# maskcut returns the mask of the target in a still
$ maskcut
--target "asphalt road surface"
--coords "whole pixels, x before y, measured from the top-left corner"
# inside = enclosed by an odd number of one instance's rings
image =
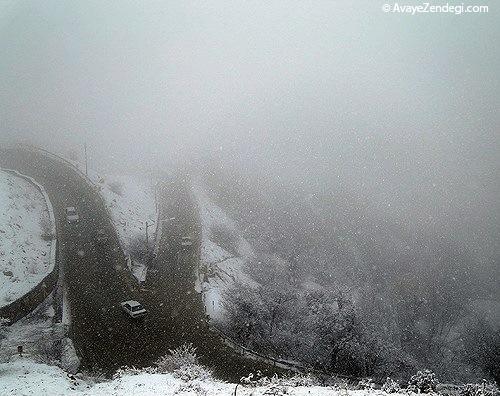
[[[110,373],[123,366],[145,367],[153,364],[156,359],[183,343],[192,343],[197,349],[201,362],[212,368],[218,377],[228,380],[237,381],[244,375],[258,370],[270,374],[277,371],[273,367],[241,357],[228,348],[216,334],[209,330],[201,297],[194,289],[195,273],[199,260],[200,242],[200,226],[197,209],[190,198],[186,180],[181,178],[163,183],[159,196],[162,218],[174,220],[164,222],[160,248],[153,264],[155,269],[149,272],[144,289],[139,288],[126,268],[126,262],[115,232],[100,196],[78,171],[59,160],[33,150],[16,149],[0,152],[0,165],[17,170],[32,177],[45,187],[55,211],[58,243],[58,261],[65,269],[65,278],[72,317],[70,332],[84,369],[98,369]],[[144,321],[133,321],[121,310],[120,302],[131,299],[139,300],[149,312]],[[78,224],[69,224],[64,216],[66,206],[75,206],[81,218]],[[190,248],[181,247],[180,240],[185,235],[192,236],[194,243]],[[98,229],[103,229],[108,238],[106,242],[98,243],[96,237]]]

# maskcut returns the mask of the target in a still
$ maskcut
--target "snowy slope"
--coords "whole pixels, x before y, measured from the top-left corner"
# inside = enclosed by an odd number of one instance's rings
[[[199,288],[203,291],[203,295],[206,311],[211,318],[217,320],[223,320],[223,308],[222,297],[224,290],[236,280],[248,283],[254,283],[244,272],[245,263],[254,256],[251,245],[242,237],[237,225],[219,206],[212,202],[198,182],[192,190],[200,211],[202,231],[201,252],[201,266],[199,274]]]
[[[100,192],[110,212],[115,229],[117,230],[120,242],[126,254],[131,254],[137,246],[145,246],[146,228],[146,221],[150,226],[148,229],[150,245],[154,239],[157,217],[155,204],[154,189],[148,177],[144,175],[135,174],[127,175],[113,175],[109,174],[99,176],[94,174],[90,177],[100,188]],[[145,264],[136,257],[133,261],[133,265],[131,269],[138,280],[144,280],[146,272]]]
[[[48,274],[53,270],[54,262],[51,258],[51,244],[50,235],[53,234],[53,225],[50,219],[49,206],[41,192],[31,183],[23,178],[8,172],[0,170],[0,306],[4,306],[21,297],[35,286]]]
[[[171,396],[175,395],[194,396],[202,395],[209,396],[231,396],[235,394],[235,384],[221,382],[214,380],[194,380],[186,381],[169,374],[156,374],[140,373],[136,375],[127,374],[117,379],[96,384],[88,378],[68,376],[66,372],[55,366],[35,363],[31,360],[24,358],[14,358],[11,362],[0,364],[0,395],[44,395],[57,396],[64,395],[87,396],[116,396],[120,395],[151,396]],[[318,396],[342,396],[388,395],[384,392],[372,390],[349,390],[338,387],[272,385],[249,387],[239,385],[236,394],[240,396],[286,395],[295,396],[313,395]]]

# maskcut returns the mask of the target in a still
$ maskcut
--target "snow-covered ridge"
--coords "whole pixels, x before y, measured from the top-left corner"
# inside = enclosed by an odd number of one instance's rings
[[[49,199],[43,187],[31,178],[14,171],[0,169],[0,307],[6,306],[21,297],[35,287],[55,268],[56,236],[54,213]]]

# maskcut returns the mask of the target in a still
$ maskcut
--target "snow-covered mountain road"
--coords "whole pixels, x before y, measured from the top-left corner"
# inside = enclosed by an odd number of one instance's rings
[[[224,342],[217,333],[210,330],[201,296],[195,289],[195,273],[199,265],[201,230],[198,212],[189,190],[189,184],[182,176],[162,184],[159,193],[159,203],[164,221],[153,271],[149,271],[144,289],[139,287],[126,268],[126,260],[102,199],[91,183],[75,168],[61,160],[39,151],[17,149],[0,152],[0,164],[17,169],[32,177],[44,186],[53,204],[56,220],[58,244],[57,260],[64,270],[71,315],[70,333],[84,368],[97,368],[111,372],[122,366],[148,366],[172,349],[184,343],[192,343],[197,349],[201,362],[212,367],[221,378],[235,380],[257,370],[270,374],[281,370],[263,362],[239,355]],[[143,322],[133,322],[121,311],[120,302],[131,299],[141,301],[149,313]],[[79,224],[66,222],[65,208],[69,206],[75,206],[80,216]],[[192,247],[181,246],[182,236],[190,236],[193,242]],[[99,243],[97,239],[98,230],[104,230],[108,241]]]

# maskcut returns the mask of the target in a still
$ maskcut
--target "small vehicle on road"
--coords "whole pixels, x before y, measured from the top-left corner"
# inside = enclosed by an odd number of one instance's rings
[[[192,238],[189,236],[183,236],[181,240],[181,246],[184,247],[188,247],[192,246],[193,242],[192,243]]]
[[[128,314],[131,318],[136,319],[145,317],[147,313],[146,309],[138,302],[133,300],[129,300],[121,303],[121,306],[124,312]]]
[[[72,207],[66,207],[65,211],[66,215],[67,222],[70,223],[74,223],[79,221],[79,216],[76,210],[76,208],[71,206]]]

